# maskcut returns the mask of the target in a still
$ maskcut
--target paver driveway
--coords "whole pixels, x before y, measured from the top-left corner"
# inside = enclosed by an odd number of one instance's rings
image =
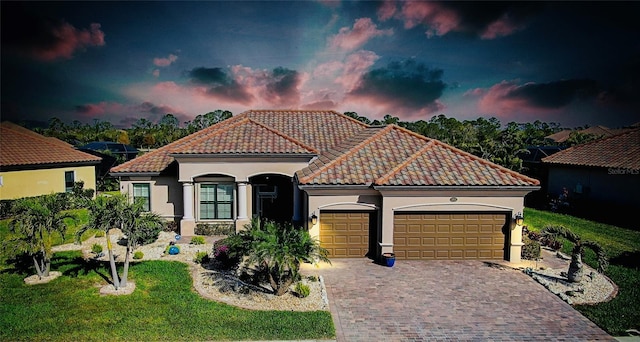
[[[369,259],[335,259],[332,266],[323,267],[320,271],[325,280],[331,312],[336,326],[338,341],[397,341],[472,340],[542,341],[559,340],[570,341],[615,340],[574,309],[520,271],[480,261],[413,261],[397,260],[395,267],[389,268],[374,264]]]

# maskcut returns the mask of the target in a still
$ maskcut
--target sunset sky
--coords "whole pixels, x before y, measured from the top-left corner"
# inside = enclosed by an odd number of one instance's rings
[[[461,120],[497,116],[503,123],[540,120],[572,127],[588,124],[621,127],[640,121],[640,2],[570,2],[532,3],[356,1],[116,2],[70,2],[16,3],[1,1],[1,120],[46,122],[51,117],[92,123],[94,119],[106,120],[124,128],[143,117],[155,121],[166,113],[173,113],[181,122],[219,108],[238,114],[249,109],[333,109],[341,112],[353,111],[373,119],[389,114],[411,122],[441,114]]]

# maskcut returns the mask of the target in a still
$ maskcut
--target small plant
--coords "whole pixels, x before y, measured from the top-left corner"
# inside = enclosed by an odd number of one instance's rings
[[[91,248],[91,252],[97,255],[98,254],[99,254],[103,251],[103,247],[99,244],[95,243],[96,244],[93,244]]]
[[[298,282],[295,287],[295,291],[298,295],[299,297],[304,298],[308,297],[310,293],[310,287],[307,285],[301,282]]]
[[[144,253],[141,251],[136,251],[133,256],[133,259],[138,260],[142,259],[144,257]]]
[[[540,258],[541,246],[539,242],[528,238],[524,236],[524,244],[522,248],[521,257],[527,260],[536,260]]]
[[[193,236],[191,239],[190,244],[196,245],[200,245],[205,244],[205,238],[202,236]]]
[[[200,251],[196,253],[194,260],[195,263],[200,264],[204,264],[208,262],[209,262],[210,258],[207,252],[203,251]]]
[[[96,238],[104,237],[105,236],[105,232],[101,230],[100,230],[96,232],[95,235]]]
[[[318,279],[315,275],[311,275],[307,277],[307,280],[311,281],[309,282],[314,282],[318,281]]]

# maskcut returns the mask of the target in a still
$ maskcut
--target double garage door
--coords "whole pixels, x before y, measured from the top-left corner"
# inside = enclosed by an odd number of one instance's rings
[[[394,228],[393,249],[397,259],[501,259],[505,258],[507,214],[502,213],[397,213],[394,217]],[[379,240],[374,236],[376,229],[370,229],[369,212],[321,212],[320,244],[329,251],[329,256],[334,258],[363,257],[369,250],[371,241]]]

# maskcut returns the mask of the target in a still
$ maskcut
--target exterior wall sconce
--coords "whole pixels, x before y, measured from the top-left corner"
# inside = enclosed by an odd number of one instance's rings
[[[524,219],[522,213],[518,212],[515,217],[515,224],[519,226],[522,226],[524,222]]]
[[[312,225],[316,225],[318,221],[318,217],[315,213],[315,212],[310,216]]]

